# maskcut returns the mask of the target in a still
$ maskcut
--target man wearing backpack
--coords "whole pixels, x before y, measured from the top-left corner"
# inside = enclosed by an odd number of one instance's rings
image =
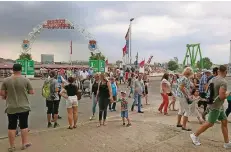
[[[46,105],[48,109],[47,112],[48,128],[52,127],[51,120],[51,114],[54,113],[54,128],[58,127],[60,125],[57,122],[58,116],[59,102],[60,102],[58,93],[59,91],[59,86],[58,82],[55,78],[55,76],[56,72],[52,70],[49,73],[50,78],[46,79],[43,85],[42,90],[42,95],[46,100]]]
[[[208,85],[207,89],[206,87],[207,98],[213,98],[211,97],[209,96],[213,94],[211,94],[211,89],[214,89],[209,87],[213,86],[211,84],[213,80],[218,74],[218,68],[216,67],[214,68],[213,69],[213,75],[209,77],[207,81]],[[205,118],[209,111],[210,107],[209,103],[205,111],[203,112],[202,117],[205,121]]]
[[[57,76],[57,80],[59,85],[59,93],[58,91],[59,98],[59,102],[61,99],[61,95],[59,94],[61,91],[62,87],[64,84],[68,84],[68,82],[62,77],[61,72],[62,71],[59,71]],[[54,113],[52,113],[52,117],[54,121]],[[62,119],[62,117],[58,115],[58,119]]]
[[[214,87],[214,98],[213,102],[210,106],[210,109],[208,115],[208,121],[201,125],[199,129],[194,133],[190,134],[190,137],[194,145],[195,144],[197,146],[201,145],[201,144],[198,137],[205,131],[214,125],[214,124],[217,120],[221,121],[221,128],[223,135],[224,139],[224,143],[223,147],[227,149],[230,149],[231,147],[231,143],[229,140],[228,132],[228,128],[227,123],[228,125],[227,117],[224,111],[224,105],[223,107],[224,102],[228,95],[227,90],[228,84],[225,78],[227,74],[227,70],[226,66],[222,65],[219,68],[218,72],[218,76],[213,79]]]
[[[202,98],[206,98],[207,92],[206,94],[206,89],[208,86],[208,78],[212,75],[211,71],[207,70],[205,70],[204,73],[201,78],[199,84],[200,97]],[[206,111],[207,105],[207,103],[202,101],[200,101],[198,102],[198,106],[199,108],[202,104],[204,108],[204,111]]]

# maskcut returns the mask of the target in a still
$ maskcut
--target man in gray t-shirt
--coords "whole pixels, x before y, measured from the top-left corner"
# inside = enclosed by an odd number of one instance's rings
[[[197,146],[201,145],[201,144],[198,137],[201,134],[209,128],[212,127],[217,120],[221,121],[221,127],[224,139],[224,143],[223,147],[226,148],[231,148],[231,144],[229,141],[228,133],[228,129],[227,124],[228,124],[227,117],[224,111],[223,106],[224,102],[227,97],[227,82],[225,79],[227,73],[227,69],[226,66],[221,65],[219,68],[218,76],[213,79],[214,87],[214,101],[210,108],[208,115],[208,121],[203,124],[195,133],[191,134],[190,135],[191,138],[194,144]]]
[[[57,123],[58,115],[59,104],[60,102],[58,93],[59,91],[59,84],[57,80],[55,78],[56,72],[54,71],[50,71],[49,74],[50,78],[46,79],[43,86],[44,88],[44,86],[48,81],[50,84],[50,95],[46,100],[47,112],[48,128],[52,127],[51,120],[51,114],[54,114],[54,128],[58,127],[60,125]]]
[[[34,94],[34,91],[31,84],[29,80],[21,75],[22,66],[19,64],[14,64],[13,67],[13,75],[5,79],[4,80],[1,87],[1,94],[3,99],[6,99],[6,108],[5,112],[7,113],[8,119],[8,134],[10,145],[10,147],[8,151],[14,151],[15,149],[14,141],[16,133],[16,129],[18,124],[18,119],[19,121],[19,126],[21,130],[22,140],[22,149],[24,149],[31,146],[31,145],[28,141],[28,119],[30,108],[30,103],[28,99],[28,94]]]

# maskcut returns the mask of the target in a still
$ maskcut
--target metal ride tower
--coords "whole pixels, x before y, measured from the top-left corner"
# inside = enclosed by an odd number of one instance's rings
[[[27,37],[23,40],[22,47],[22,53],[31,53],[31,50],[32,46],[36,39],[44,29],[55,30],[59,29],[62,30],[71,30],[76,31],[82,35],[86,40],[90,41],[95,39],[83,26],[76,24],[73,23],[66,19],[55,19],[53,20],[49,20],[45,21],[33,28],[33,31],[29,33]],[[97,44],[97,47],[93,47],[95,48],[90,50],[90,51],[95,53],[99,53],[101,52],[99,47]],[[49,23],[50,22],[52,23]]]
[[[185,57],[183,63],[184,66],[190,66],[194,69],[198,68],[197,67],[197,60],[198,62],[197,58],[199,55],[200,68],[202,69],[204,68],[202,55],[200,47],[200,43],[196,44],[187,44],[186,47],[187,47]]]

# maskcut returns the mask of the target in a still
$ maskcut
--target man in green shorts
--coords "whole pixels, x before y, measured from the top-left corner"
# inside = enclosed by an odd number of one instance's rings
[[[221,125],[222,131],[224,138],[224,148],[231,148],[231,142],[229,141],[228,132],[228,127],[227,125],[228,123],[226,115],[224,111],[224,109],[223,105],[226,98],[228,94],[227,93],[227,82],[225,79],[227,73],[227,69],[225,66],[221,65],[219,68],[218,72],[218,76],[213,80],[214,86],[214,100],[213,104],[210,105],[210,110],[208,114],[208,121],[203,124],[195,133],[190,134],[190,136],[194,144],[197,146],[201,145],[201,144],[198,137],[201,134],[209,128],[212,127],[217,120],[221,121]]]

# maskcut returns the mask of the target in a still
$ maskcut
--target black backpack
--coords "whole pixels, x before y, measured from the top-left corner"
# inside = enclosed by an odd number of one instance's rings
[[[207,92],[206,99],[208,104],[213,104],[214,100],[215,91],[213,90],[215,89],[214,86],[213,80],[212,78],[211,83],[210,81],[206,94]]]

